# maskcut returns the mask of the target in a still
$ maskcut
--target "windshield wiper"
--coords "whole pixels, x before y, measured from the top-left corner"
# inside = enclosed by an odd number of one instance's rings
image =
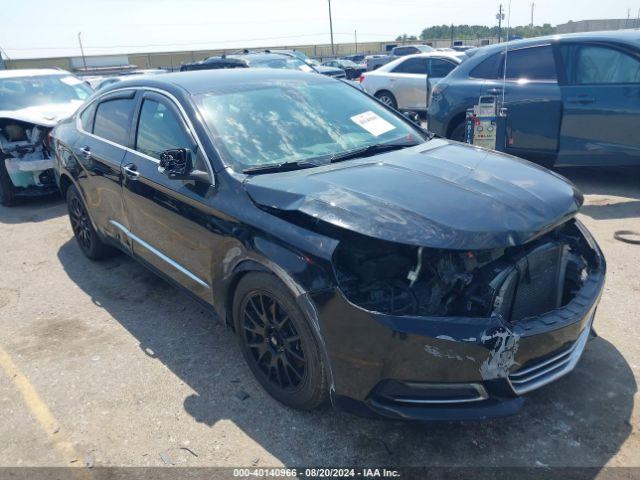
[[[259,165],[247,168],[243,170],[243,173],[248,174],[271,173],[291,171],[299,169],[320,166],[329,162],[316,162],[308,160],[303,160],[301,161],[293,161],[270,164]]]
[[[303,168],[307,168],[321,166],[340,161],[373,155],[380,153],[392,151],[414,146],[419,145],[421,142],[394,142],[392,143],[385,143],[375,144],[347,151],[300,161],[292,161],[270,164],[258,165],[244,169],[242,173],[249,174],[261,174],[291,171]]]
[[[334,154],[329,157],[331,163],[355,158],[359,158],[373,155],[386,152],[403,149],[404,148],[411,147],[421,144],[418,142],[394,142],[392,143],[383,143],[370,145],[360,148],[339,153]]]

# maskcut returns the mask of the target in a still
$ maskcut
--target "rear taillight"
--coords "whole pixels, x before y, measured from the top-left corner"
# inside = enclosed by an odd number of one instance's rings
[[[361,84],[364,81],[365,77],[365,75],[363,74],[361,74],[358,80]]]

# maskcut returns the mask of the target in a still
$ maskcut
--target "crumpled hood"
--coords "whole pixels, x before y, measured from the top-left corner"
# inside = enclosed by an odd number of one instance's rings
[[[34,106],[16,110],[0,110],[0,118],[4,118],[22,121],[46,127],[54,127],[62,120],[71,116],[84,102],[80,100],[72,100],[71,102],[59,104],[51,104]]]
[[[348,161],[327,166],[280,173],[255,175],[248,178],[244,186],[255,203],[284,211],[298,211],[323,221],[364,235],[394,242],[436,248],[461,249],[480,249],[497,248],[523,244],[574,216],[582,204],[582,195],[573,185],[560,176],[534,164],[510,156],[444,140],[432,140],[426,144],[372,157]]]

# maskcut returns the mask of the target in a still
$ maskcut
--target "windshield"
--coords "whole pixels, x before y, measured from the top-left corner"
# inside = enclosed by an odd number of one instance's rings
[[[295,81],[275,81],[251,85],[240,85],[198,96],[197,102],[207,125],[228,164],[238,172],[249,168],[282,163],[318,160],[318,163],[325,163],[333,156],[349,151],[383,143],[417,144],[425,141],[422,133],[416,128],[361,92],[341,82],[331,80],[309,82]]]
[[[17,110],[29,107],[50,104],[59,104],[68,103],[74,100],[85,100],[91,95],[92,91],[82,80],[70,75],[52,75],[48,76],[40,76],[18,77],[0,79],[0,110]]]
[[[350,67],[354,67],[357,66],[356,63],[350,60],[342,60],[340,63],[344,66]]]
[[[294,57],[283,56],[276,58],[271,58],[263,60],[255,60],[251,61],[251,67],[258,68],[266,68],[283,69],[298,70],[306,72],[314,71],[308,64]]]

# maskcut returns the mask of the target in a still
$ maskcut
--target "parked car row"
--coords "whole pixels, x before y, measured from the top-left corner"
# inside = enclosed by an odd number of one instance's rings
[[[384,103],[401,111],[408,110],[422,113],[426,112],[430,88],[447,75],[465,60],[466,55],[456,52],[431,51],[433,52],[404,56],[390,62],[373,71],[361,73],[360,81],[364,90],[377,98]]]
[[[80,249],[90,259],[101,259],[120,249],[203,301],[234,331],[247,364],[267,392],[284,404],[297,409],[314,409],[329,399],[340,408],[398,419],[439,420],[486,418],[512,414],[522,406],[522,396],[572,371],[585,348],[604,281],[605,261],[594,239],[576,218],[583,196],[565,179],[529,162],[432,136],[390,107],[339,80],[290,69],[236,68],[145,76],[109,85],[86,101],[74,115],[58,125],[51,136],[59,187],[67,202],[71,224]]]

